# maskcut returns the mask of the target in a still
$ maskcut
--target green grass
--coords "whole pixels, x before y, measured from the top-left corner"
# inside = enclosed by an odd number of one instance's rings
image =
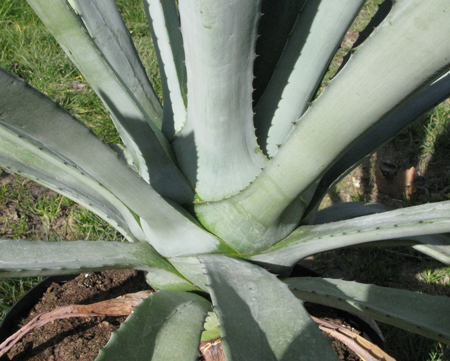
[[[24,0],[1,0],[0,5],[0,66],[27,80],[30,84],[58,101],[69,111],[88,125],[106,142],[119,143],[120,139],[103,105]],[[58,241],[62,239],[111,240],[121,241],[122,237],[106,223],[93,214],[64,197],[45,190],[22,178],[9,175],[0,169],[0,180],[9,180],[0,184],[0,211],[6,216],[0,219],[0,237],[8,238],[44,239],[50,241]],[[402,288],[424,293],[450,296],[450,269],[409,248],[383,249],[357,248],[325,253],[305,261],[308,265],[327,276],[349,279],[386,286]],[[450,195],[450,145],[448,133],[450,126],[450,101],[448,100],[391,141],[393,147],[409,150],[406,157],[415,160],[426,180],[426,191],[414,199],[404,199],[398,201],[401,206],[445,199]],[[450,360],[450,347],[391,327],[382,325],[387,341],[387,351],[400,361],[439,361]],[[161,87],[155,53],[146,20],[140,0],[120,0],[119,6],[157,93],[161,96]],[[40,279],[34,278],[0,281],[0,320],[15,301]],[[368,174],[368,188],[354,186],[351,180],[338,184],[329,198],[336,200],[375,200],[369,189],[373,189],[373,162],[364,172]],[[376,9],[377,1],[369,1],[352,27],[352,35],[363,29]],[[344,42],[343,46],[331,64],[326,80],[331,78],[338,68],[342,57],[351,47],[351,42]],[[73,88],[74,82],[87,85],[81,92]]]

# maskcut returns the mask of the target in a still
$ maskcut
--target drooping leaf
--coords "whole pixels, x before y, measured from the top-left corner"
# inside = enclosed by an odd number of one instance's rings
[[[189,360],[194,361],[198,359],[200,339],[205,318],[211,306],[210,302],[199,296],[191,293],[171,292],[160,291],[152,294],[138,306],[134,308],[133,312],[121,326],[118,331],[114,332],[109,342],[101,352],[95,361],[133,360],[140,361],[145,360],[160,361]]]
[[[344,220],[372,214],[385,212],[389,210],[389,208],[383,205],[374,203],[354,202],[347,202],[333,205],[318,212],[311,223],[315,225]],[[450,265],[450,239],[445,234],[426,234],[428,235],[408,236],[403,240],[418,244],[413,245],[413,248],[442,262]],[[386,245],[393,244],[391,240],[387,240]],[[373,247],[380,246],[378,241]]]
[[[145,220],[145,237],[163,256],[179,256],[182,249],[190,254],[207,253],[229,248],[212,235],[204,231],[183,214],[184,210],[162,198],[158,193],[127,165],[117,158],[117,154],[104,144],[85,126],[48,98],[19,79],[1,70],[0,75],[0,121],[2,126],[15,136],[21,138],[35,147],[51,154],[53,160],[59,158],[59,162],[75,167],[77,171],[90,177],[116,197],[135,214]],[[183,248],[177,247],[182,242]],[[57,172],[54,176],[59,177]]]
[[[448,344],[450,343],[450,298],[443,296],[432,296],[399,289],[389,288],[343,280],[302,277],[303,278],[290,278],[283,280],[298,298],[306,301],[316,303],[344,310],[357,315],[374,319]]]
[[[209,288],[215,312],[218,316],[223,347],[228,361],[237,360],[281,360],[286,361],[303,359],[308,360],[337,360],[337,356],[332,349],[329,341],[323,336],[302,305],[293,295],[286,286],[273,275],[261,268],[246,262],[222,256],[211,255],[199,257],[209,281]]]

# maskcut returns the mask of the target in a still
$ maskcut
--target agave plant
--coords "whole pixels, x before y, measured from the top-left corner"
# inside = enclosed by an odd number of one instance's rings
[[[318,206],[330,185],[419,116],[450,95],[450,5],[448,1],[397,0],[384,2],[379,11],[383,21],[354,48],[348,62],[317,96],[324,75],[342,39],[366,1],[362,0],[177,0],[143,0],[159,62],[163,92],[163,107],[150,83],[114,0],[27,0],[107,107],[124,145],[111,148],[55,102],[5,70],[0,71],[0,164],[44,185],[85,206],[117,229],[130,242],[82,241],[58,242],[0,240],[0,276],[11,277],[82,273],[113,268],[133,268],[145,271],[147,281],[156,291],[138,306],[98,355],[98,360],[196,360],[201,336],[206,340],[219,333],[227,360],[338,360],[328,341],[305,310],[303,301],[328,305],[391,324],[445,343],[450,343],[450,299],[334,279],[289,277],[292,267],[303,258],[321,252],[360,244],[407,245],[450,264],[450,240],[440,233],[450,232],[450,201],[383,212],[376,206],[351,203],[317,212]]]

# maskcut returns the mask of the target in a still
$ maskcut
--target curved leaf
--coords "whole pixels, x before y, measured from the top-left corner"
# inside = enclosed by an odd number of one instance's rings
[[[448,344],[450,343],[450,298],[443,296],[433,296],[415,293],[410,291],[388,288],[372,285],[356,283],[357,282],[332,279],[326,279],[303,277],[305,278],[289,278],[284,280],[295,295],[301,300],[320,304],[344,310],[357,315],[374,319]]]
[[[145,360],[160,361],[189,360],[194,361],[198,359],[200,339],[203,328],[204,321],[211,305],[208,301],[197,295],[191,293],[171,292],[160,291],[152,294],[139,305],[133,308],[133,312],[121,326],[118,331],[114,332],[109,342],[101,352],[95,361],[133,360],[140,361]]]
[[[228,249],[219,239],[203,230],[185,216],[179,206],[163,199],[160,195],[126,164],[119,160],[117,154],[104,144],[85,126],[45,96],[17,78],[0,70],[0,114],[1,124],[11,132],[21,136],[36,147],[50,152],[80,172],[94,179],[113,194],[138,216],[145,220],[146,226],[145,236],[147,241],[153,245],[163,256],[176,256],[183,255],[170,243],[183,240],[185,248],[189,254],[207,253],[215,251],[222,247]]]
[[[285,361],[296,360],[339,360],[332,349],[330,341],[323,336],[302,305],[293,295],[286,286],[273,275],[261,268],[246,262],[222,256],[199,256],[209,282],[209,288],[215,312],[218,316],[223,348],[228,361],[237,360],[281,360]]]
[[[189,201],[193,198],[193,192],[186,180],[176,166],[174,157],[168,141],[139,105],[134,96],[122,82],[99,49],[94,43],[88,32],[64,0],[51,0],[47,1],[27,0],[61,46],[67,55],[80,71],[102,100],[107,108],[124,143],[131,155],[140,175],[156,189],[162,195],[173,199],[181,203]]]

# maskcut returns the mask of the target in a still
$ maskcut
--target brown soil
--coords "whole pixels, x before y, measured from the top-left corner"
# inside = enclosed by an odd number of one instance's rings
[[[86,361],[95,360],[100,349],[106,345],[113,331],[119,328],[121,322],[125,320],[126,316],[120,317],[80,317],[57,320],[32,331],[13,347],[9,353],[0,359],[2,361],[10,360],[15,361]],[[70,281],[63,283],[53,283],[47,290],[40,301],[26,318],[22,319],[19,324],[21,326],[27,323],[38,314],[52,310],[57,307],[72,304],[89,304],[115,298],[124,294],[149,289],[142,272],[131,270],[109,270],[88,275],[82,274]],[[355,331],[355,324],[350,320],[344,322],[345,316],[339,311],[316,305],[308,305],[308,311],[313,315]],[[353,351],[339,341],[333,340],[332,345],[340,360],[359,361],[360,359]]]
[[[28,334],[18,343],[0,360],[27,361],[81,361],[95,360],[99,351],[108,341],[112,332],[117,329],[127,316],[120,317],[93,317],[71,318],[59,320],[46,324],[42,328],[34,330]],[[51,310],[57,307],[72,304],[89,304],[115,298],[124,294],[150,289],[142,272],[131,270],[109,270],[99,273],[95,273],[88,275],[81,274],[73,280],[62,284],[53,283],[27,318],[21,320],[20,325],[24,325],[38,314]]]

